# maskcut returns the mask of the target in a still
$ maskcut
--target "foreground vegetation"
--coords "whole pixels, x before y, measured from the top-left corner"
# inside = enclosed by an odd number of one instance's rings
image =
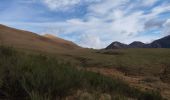
[[[137,89],[130,86],[124,82],[118,79],[113,79],[109,77],[103,76],[98,73],[96,73],[85,71],[80,68],[76,68],[69,63],[59,61],[56,57],[49,56],[40,54],[28,54],[23,52],[19,52],[12,48],[0,46],[0,99],[7,100],[60,100],[65,99],[70,96],[75,96],[74,99],[81,100],[99,100],[101,94],[109,94],[113,100],[127,100],[128,98],[132,98],[140,100],[162,100],[161,96],[158,92],[150,91],[141,91]],[[78,92],[76,91],[83,91],[94,95],[91,97],[88,96],[84,98],[74,95]]]
[[[103,67],[116,68],[121,70],[122,71],[132,75],[144,75],[148,76],[152,75],[157,76],[161,73],[161,70],[167,67],[170,67],[170,49],[151,49],[153,48],[147,49],[139,49],[136,48],[132,49],[123,49],[105,50],[92,50],[81,52],[71,53],[67,56],[73,58],[80,62],[80,65],[82,65],[85,67]]]

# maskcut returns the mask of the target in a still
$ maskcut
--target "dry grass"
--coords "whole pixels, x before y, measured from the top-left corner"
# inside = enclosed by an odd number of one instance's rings
[[[80,47],[79,47],[73,43],[69,41],[58,39],[60,38],[53,38],[42,36],[39,35],[31,32],[20,30],[16,30],[18,29],[11,28],[1,25],[0,26],[0,44],[3,45],[11,46],[19,48],[31,50],[38,51],[54,53],[60,53],[65,52],[76,49],[80,49]],[[67,49],[70,48],[72,49]]]
[[[118,96],[122,96],[125,98],[131,98],[145,100],[147,99],[152,100],[163,100],[159,93],[153,91],[151,92],[144,92],[136,88],[130,86],[123,81],[102,75],[101,74],[83,70],[82,69],[78,69],[67,63],[63,61],[61,62],[55,57],[49,55],[37,54],[27,54],[23,52],[19,52],[14,49],[5,47],[0,47],[0,76],[1,74],[0,80],[2,84],[0,84],[0,99],[7,100],[61,100],[70,95],[74,95],[74,91],[81,90],[86,90],[87,92],[80,95],[81,99],[87,98],[100,97],[100,95],[96,95],[96,93],[102,94],[109,94],[113,98]],[[109,95],[105,96],[110,98]]]
[[[123,80],[130,84],[133,88],[134,87],[138,88],[144,91],[149,90],[160,91],[163,96],[168,99],[169,97],[170,99],[170,84],[165,83],[160,80],[159,77],[143,76],[131,76],[133,75],[129,76],[124,73],[125,72],[120,72],[119,70],[112,68],[105,68],[93,67],[90,67],[86,68],[86,70],[99,73],[109,77],[117,78],[121,80]]]

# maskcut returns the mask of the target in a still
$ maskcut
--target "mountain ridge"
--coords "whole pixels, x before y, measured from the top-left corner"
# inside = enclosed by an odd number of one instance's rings
[[[110,45],[105,48],[106,49],[114,49],[129,48],[170,48],[170,35],[169,35],[167,36],[166,36],[157,40],[154,41],[148,44],[146,44],[142,42],[138,41],[135,41],[129,44],[124,44],[120,42],[115,41],[117,42],[112,42]]]

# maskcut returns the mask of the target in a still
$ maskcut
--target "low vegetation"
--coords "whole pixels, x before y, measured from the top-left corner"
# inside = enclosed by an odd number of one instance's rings
[[[73,59],[78,57],[79,62],[81,62],[80,65],[84,65],[84,67],[108,67],[120,69],[120,71],[125,71],[125,73],[135,75],[142,75],[151,76],[149,75],[155,76],[159,76],[161,70],[165,67],[169,67],[170,63],[170,49],[151,49],[153,48],[145,49],[139,49],[135,48],[133,49],[123,49],[105,50],[95,50],[87,51],[79,53],[80,52],[70,54]],[[81,60],[82,59],[84,60]]]
[[[28,54],[23,52],[19,52],[12,48],[0,46],[0,99],[7,100],[66,100],[64,99],[70,96],[74,96],[78,91],[85,91],[84,95],[89,95],[93,97],[84,96],[90,98],[95,98],[92,100],[99,100],[96,95],[101,94],[101,97],[111,98],[114,100],[126,100],[129,98],[141,100],[162,100],[161,96],[158,92],[150,91],[141,91],[137,89],[130,86],[124,82],[118,79],[112,79],[114,78],[104,76],[98,73],[89,72],[75,67],[71,64],[67,62],[63,62],[59,61],[56,57],[49,56],[41,54]],[[74,97],[80,100],[84,97]],[[102,94],[106,94],[103,97]],[[86,98],[81,100],[87,100]]]

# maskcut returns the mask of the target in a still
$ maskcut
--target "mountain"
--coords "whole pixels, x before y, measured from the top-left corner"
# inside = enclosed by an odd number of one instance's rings
[[[108,47],[105,48],[107,49],[114,49],[127,48],[128,46],[128,45],[121,43],[116,41],[116,42],[111,43]]]
[[[141,48],[145,47],[146,44],[143,43],[138,41],[133,42],[130,44],[129,45],[121,43],[116,41],[116,42],[111,43],[110,45],[105,48],[108,49],[115,49],[128,48]]]
[[[146,44],[139,41],[135,41],[129,44],[130,45],[119,43],[121,42],[114,42],[110,44],[110,45],[106,47],[106,49],[110,49],[123,48],[170,48],[170,35],[165,37],[164,37],[160,39],[156,40],[149,44]]]
[[[135,41],[128,45],[129,48],[141,48],[145,47],[146,44],[139,41]]]
[[[3,25],[0,25],[0,45],[5,45],[15,47],[22,49],[26,49],[40,51],[53,53],[52,52],[57,52],[68,51],[81,48],[72,42],[62,39],[56,37],[51,35],[48,35],[42,36],[35,33],[26,31],[20,30],[13,28],[8,27]]]
[[[154,48],[170,48],[170,35],[165,37],[154,41],[150,44],[149,43],[149,47]]]

